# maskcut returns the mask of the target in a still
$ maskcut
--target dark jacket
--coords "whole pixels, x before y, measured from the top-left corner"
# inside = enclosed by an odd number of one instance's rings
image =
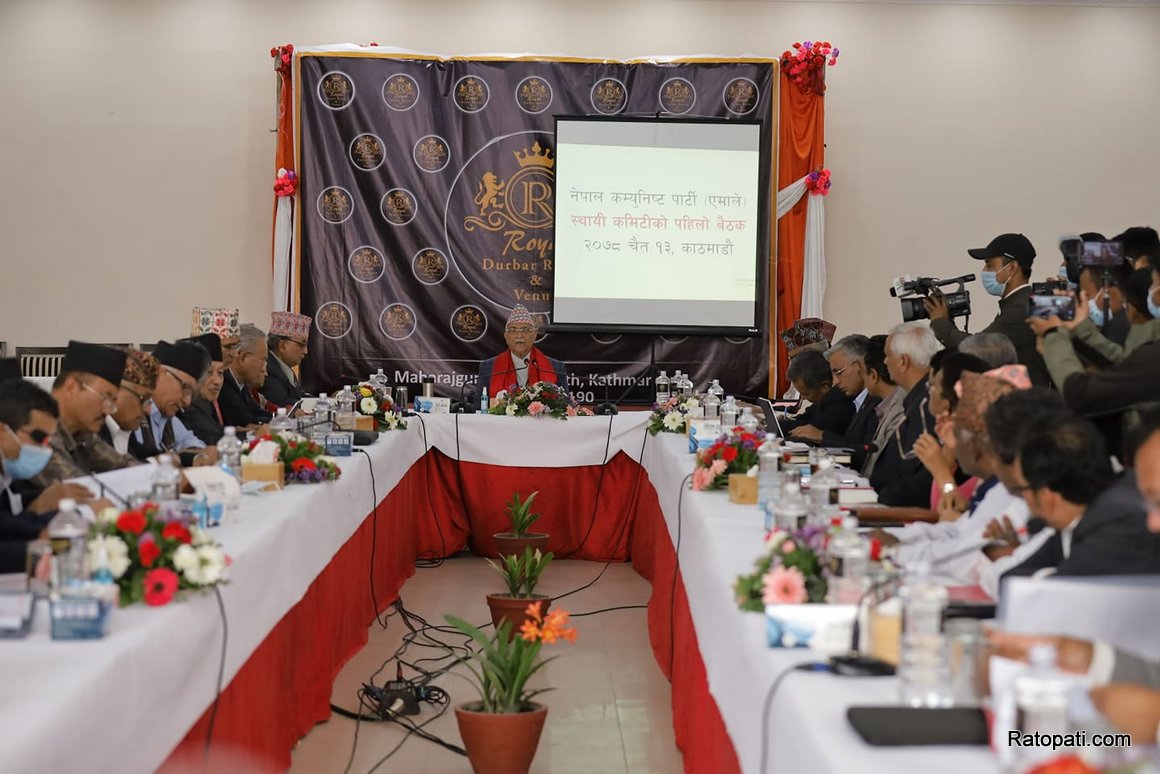
[[[192,401],[190,406],[182,411],[180,415],[182,421],[188,429],[209,446],[215,446],[224,434],[224,427],[219,421],[211,403],[199,397],[195,397]]]
[[[979,332],[1000,333],[1008,337],[1014,345],[1019,363],[1027,367],[1031,381],[1037,386],[1051,386],[1048,371],[1036,348],[1036,336],[1026,322],[1028,317],[1031,289],[1028,285],[999,300],[999,313],[992,323]],[[970,334],[960,331],[951,320],[945,319],[931,320],[931,330],[946,348],[957,348]]]
[[[923,432],[933,432],[935,424],[928,406],[928,376],[924,378],[912,388],[903,399],[904,419],[893,436],[887,439],[875,466],[870,481],[877,493],[879,502],[888,506],[929,508],[931,498],[932,476],[913,453],[914,443]]]
[[[1057,568],[1056,575],[1063,576],[1154,574],[1160,573],[1160,536],[1147,530],[1147,515],[1137,488],[1134,471],[1128,471],[1091,503],[1073,530],[1069,555],[1064,559],[1062,539],[1058,532],[1046,541],[1040,549],[1021,564],[1008,571],[1003,577],[1029,576],[1044,568]]]
[[[795,418],[780,423],[783,430],[788,434],[793,428],[811,425],[825,432],[843,435],[857,412],[852,399],[836,387],[832,387],[818,403],[811,405]]]
[[[304,393],[299,385],[294,383],[286,376],[281,363],[273,352],[268,353],[267,376],[262,388],[261,393],[269,403],[281,408],[288,408],[294,404],[303,397]]]
[[[483,389],[489,386],[493,376],[497,372],[508,372],[508,384],[517,384],[517,377],[512,366],[510,350],[506,350],[499,355],[481,362],[479,370],[472,404],[477,410],[486,411],[480,404]],[[549,357],[536,349],[535,354],[549,363],[556,376],[556,383],[565,393],[569,392],[567,368],[562,361]],[[493,394],[488,398],[495,398]]]
[[[842,434],[823,430],[821,445],[825,447],[846,447],[853,450],[851,468],[859,471],[867,456],[869,447],[873,442],[878,426],[878,416],[875,409],[882,400],[868,393],[861,406]]]
[[[14,511],[8,489],[0,490],[0,573],[24,572],[26,568],[27,543],[38,538],[55,514],[55,511],[39,515],[26,510]]]
[[[272,417],[270,413],[262,409],[254,399],[248,389],[244,389],[238,384],[231,370],[225,369],[225,382],[220,393],[218,403],[223,415],[224,424],[239,427],[268,423]]]

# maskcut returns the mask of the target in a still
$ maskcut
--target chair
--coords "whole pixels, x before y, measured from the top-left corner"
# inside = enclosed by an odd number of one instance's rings
[[[24,378],[54,378],[59,375],[61,366],[67,347],[30,347],[16,346],[15,351]]]

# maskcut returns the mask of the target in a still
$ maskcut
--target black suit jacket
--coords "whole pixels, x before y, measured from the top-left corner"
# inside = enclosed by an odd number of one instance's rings
[[[855,415],[856,411],[853,400],[838,388],[831,388],[819,402],[810,406],[797,417],[780,423],[783,430],[788,434],[791,429],[802,426],[811,425],[823,431],[844,435]]]
[[[211,403],[199,397],[195,397],[188,408],[184,409],[179,416],[186,427],[208,446],[215,446],[224,434],[224,427],[218,420]]]
[[[848,447],[853,450],[851,467],[855,470],[860,470],[868,454],[868,448],[872,443],[876,434],[879,420],[876,409],[881,400],[880,398],[867,394],[860,409],[856,413],[843,433],[823,431],[821,445],[825,447]]]
[[[1073,531],[1069,555],[1064,559],[1061,534],[1054,534],[1040,549],[1021,564],[1005,573],[1002,577],[1030,576],[1042,569],[1055,567],[1058,576],[1160,574],[1160,536],[1147,530],[1147,515],[1137,488],[1134,471],[1128,471],[1091,503]]]
[[[509,349],[499,355],[480,362],[472,404],[478,411],[485,412],[487,407],[480,407],[483,389],[489,386],[493,376],[498,372],[505,372],[510,384],[517,384],[517,376],[514,372]],[[562,361],[537,351],[536,354],[547,361],[556,376],[556,383],[564,393],[569,392],[567,367]],[[494,398],[494,395],[489,395],[489,399]]]
[[[904,453],[912,451],[915,441],[925,431],[934,432],[934,419],[927,406],[928,390],[928,377],[924,377],[903,399],[904,418],[895,434],[886,440],[886,446],[876,464],[871,479],[871,484],[878,493],[879,502],[886,506],[930,508],[932,477],[917,457],[904,458]]]
[[[253,398],[248,390],[241,387],[230,370],[226,368],[225,375],[225,381],[219,397],[218,403],[223,415],[224,424],[239,427],[268,423],[272,417],[270,413],[263,410]]]
[[[12,504],[7,490],[0,490],[0,573],[24,572],[26,568],[27,543],[38,537],[55,515],[55,511],[43,514],[36,514],[26,510],[19,513],[13,511]],[[30,501],[27,495],[23,495],[24,502]]]
[[[295,386],[285,374],[281,363],[272,351],[268,354],[267,373],[267,378],[260,392],[268,402],[283,408],[289,408],[305,395],[300,386]]]

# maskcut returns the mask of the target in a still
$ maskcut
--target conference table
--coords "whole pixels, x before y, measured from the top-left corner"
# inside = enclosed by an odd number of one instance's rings
[[[997,761],[985,747],[874,748],[865,744],[845,721],[847,706],[896,704],[896,678],[841,678],[825,673],[795,672],[784,676],[763,726],[761,706],[778,675],[817,654],[766,647],[764,616],[736,610],[730,584],[761,552],[763,523],[755,507],[731,504],[724,492],[692,492],[685,481],[693,466],[685,438],[674,434],[647,435],[645,412],[625,412],[611,417],[521,418],[481,415],[425,415],[411,418],[408,429],[384,433],[364,452],[339,460],[343,477],[333,484],[291,485],[277,493],[245,497],[237,516],[213,531],[232,559],[229,583],[219,588],[227,628],[221,696],[217,695],[224,621],[213,592],[187,595],[162,608],[136,606],[115,612],[110,635],[99,641],[53,642],[42,616],[27,639],[1,642],[0,724],[5,730],[1,770],[111,772],[224,768],[230,751],[247,750],[250,770],[286,770],[292,747],[314,724],[328,718],[332,682],[344,663],[366,643],[369,623],[396,598],[419,559],[451,555],[467,547],[489,552],[492,534],[505,528],[503,505],[513,491],[541,491],[536,504],[558,557],[629,561],[652,585],[647,624],[657,663],[672,683],[673,723],[687,772],[902,771],[979,772],[997,770]]]

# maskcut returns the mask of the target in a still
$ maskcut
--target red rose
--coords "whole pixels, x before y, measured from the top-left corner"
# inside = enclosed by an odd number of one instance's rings
[[[189,530],[183,525],[176,522],[172,522],[163,529],[162,536],[166,539],[176,540],[181,543],[190,544],[192,541],[192,536]]]
[[[135,535],[140,535],[144,530],[147,523],[145,515],[139,510],[125,511],[119,516],[116,522],[117,528],[124,532]]]
[[[152,606],[162,606],[168,603],[172,598],[177,589],[179,581],[175,572],[167,568],[157,568],[146,573],[144,579],[144,596],[146,603]]]
[[[146,568],[152,567],[155,562],[161,553],[161,549],[157,545],[155,541],[149,541],[141,543],[138,547],[141,563]]]
[[[728,463],[732,463],[736,458],[738,454],[737,447],[729,446],[724,449],[722,453],[723,459]]]
[[[291,468],[293,472],[300,472],[304,470],[313,470],[317,468],[316,464],[306,457],[302,457],[295,460],[291,464]]]
[[[873,561],[879,561],[881,557],[882,543],[877,539],[870,539],[870,559]]]

